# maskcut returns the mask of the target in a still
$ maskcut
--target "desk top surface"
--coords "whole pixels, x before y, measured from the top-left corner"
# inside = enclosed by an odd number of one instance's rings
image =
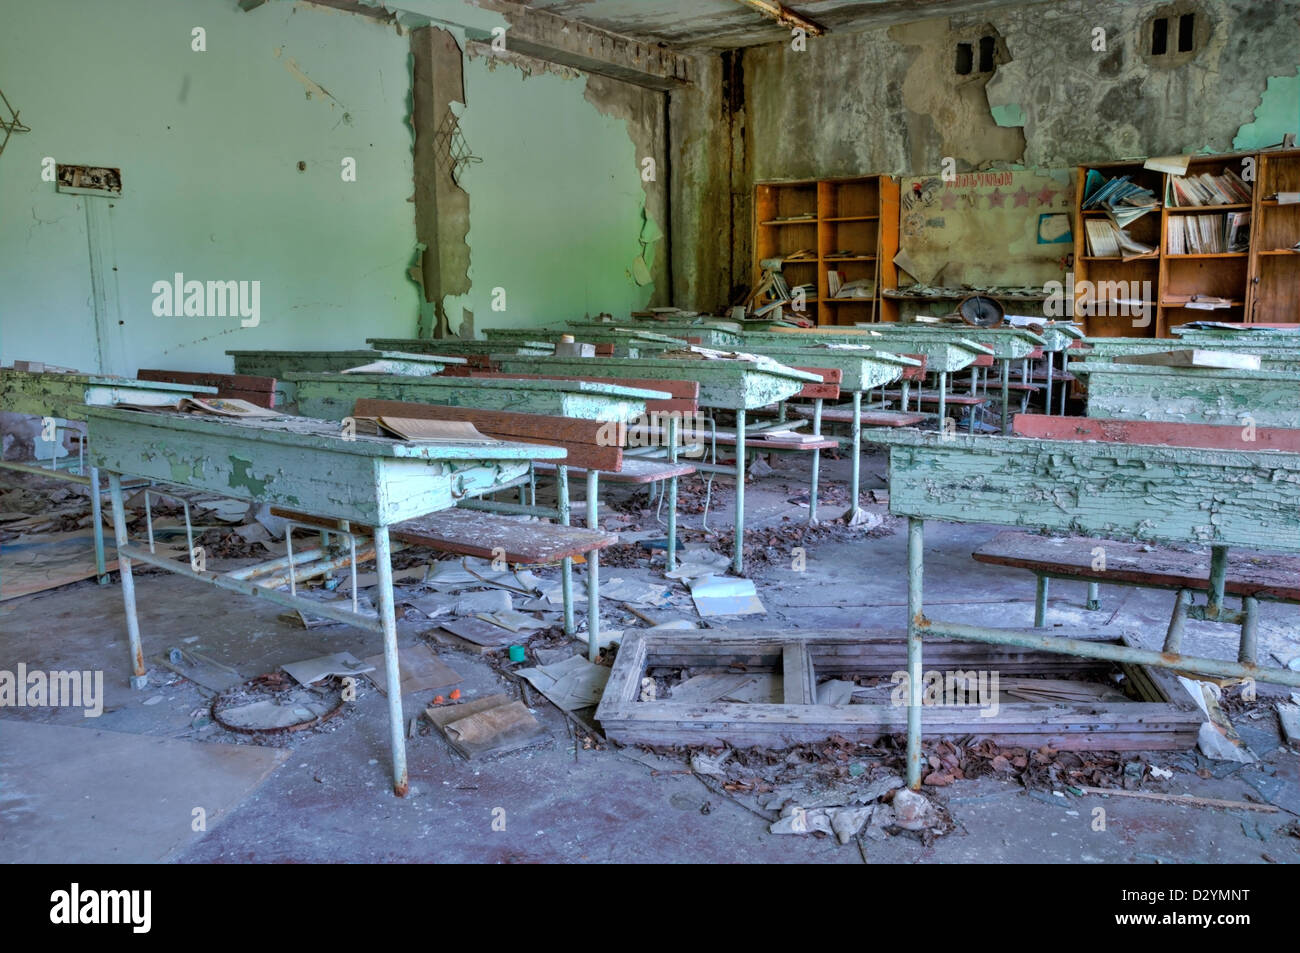
[[[92,429],[100,422],[139,429],[142,437],[162,436],[161,432],[169,431],[219,442],[223,440],[256,441],[272,447],[276,445],[314,449],[324,452],[399,459],[448,460],[541,459],[563,459],[566,455],[564,448],[528,443],[516,443],[488,438],[477,440],[458,439],[406,441],[366,435],[346,435],[338,422],[298,416],[231,418],[167,411],[141,411],[122,408],[92,407],[87,411]]]

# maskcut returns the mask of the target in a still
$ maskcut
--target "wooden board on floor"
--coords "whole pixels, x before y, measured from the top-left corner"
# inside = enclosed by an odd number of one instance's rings
[[[800,633],[719,630],[643,633],[627,631],[596,716],[609,738],[623,744],[680,745],[687,744],[782,747],[840,736],[863,743],[906,731],[906,705],[852,704],[848,705],[708,703],[639,700],[641,681],[647,670],[684,665],[734,670],[738,661],[746,671],[781,671],[795,686],[786,689],[786,697],[816,697],[805,679],[837,670],[862,675],[853,658],[869,646],[883,650],[874,663],[896,673],[906,669],[906,639],[859,630]],[[996,711],[971,705],[927,706],[921,715],[924,737],[974,736],[1028,748],[1046,744],[1061,750],[1155,750],[1184,748],[1194,744],[1203,718],[1189,698],[1174,696],[1155,701],[1059,704],[1000,702]],[[966,670],[1000,670],[998,647],[966,645],[982,654],[969,656]],[[925,670],[945,669],[939,642],[926,640]],[[1044,671],[1058,669],[1062,661],[1043,658],[1051,653],[1020,652],[1021,657],[1042,657]],[[1099,642],[1117,640],[1091,633]]]

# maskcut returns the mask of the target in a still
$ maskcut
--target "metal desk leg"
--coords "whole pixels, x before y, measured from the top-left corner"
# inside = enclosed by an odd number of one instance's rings
[[[743,548],[745,479],[746,457],[745,439],[746,413],[745,408],[736,411],[736,474],[735,531],[733,568],[738,575],[743,573],[744,552]]]
[[[977,396],[978,383],[979,377],[979,368],[976,366],[972,366],[971,375],[971,384],[969,393],[972,397]]]
[[[820,449],[814,449],[811,464],[810,497],[809,506],[809,525],[817,525],[817,509],[820,469]],[[813,435],[817,437],[821,437],[821,426],[823,403],[823,398],[816,398],[814,402]]]
[[[93,532],[97,580],[100,585],[107,585],[110,581],[106,565],[106,558],[104,540],[104,532],[102,518],[102,501],[99,478],[99,470],[95,467],[89,467],[87,471],[89,476],[92,508]]]
[[[133,689],[143,689],[147,683],[147,674],[144,662],[136,606],[134,584],[130,558],[121,553],[128,540],[120,474],[109,473],[110,498],[113,507],[114,527],[131,658],[131,669],[130,684]]]
[[[1095,582],[1089,582],[1088,584],[1086,608],[1091,611],[1096,611],[1101,608],[1099,596],[1099,583]]]
[[[940,429],[941,434],[946,432],[946,404],[947,372],[941,371],[938,376],[939,384],[939,393],[938,410]]]
[[[1050,352],[1046,354],[1047,361],[1046,372],[1046,393],[1044,405],[1046,414],[1051,416],[1052,410],[1052,394],[1054,370],[1054,362],[1055,358],[1054,353]]]
[[[1228,550],[1226,546],[1214,545],[1211,549],[1211,560],[1209,580],[1209,591],[1205,613],[1208,620],[1217,620],[1224,607],[1224,595],[1226,575]]]
[[[600,625],[598,597],[599,581],[599,549],[593,549],[587,553],[588,583],[588,639],[589,645],[588,656],[590,661],[595,662],[599,654],[598,638]],[[599,470],[589,469],[587,475],[587,495],[588,527],[594,530],[598,529],[598,483]]]
[[[1047,609],[1049,588],[1049,578],[1044,574],[1039,574],[1037,578],[1034,627],[1041,627],[1045,625],[1045,618]]]
[[[387,695],[390,726],[390,740],[393,762],[393,789],[396,796],[404,797],[409,791],[405,744],[405,723],[403,714],[401,692],[401,678],[395,617],[390,540],[388,526],[381,525],[374,528],[374,540],[379,602],[379,616],[383,632]]]
[[[906,412],[908,408],[908,401],[910,389],[910,381],[903,379],[901,389],[902,396],[901,407],[902,412]]]
[[[1001,402],[1002,424],[1002,432],[1005,436],[1011,432],[1011,427],[1009,411],[1009,361],[1003,360],[1001,364]]]
[[[564,631],[567,636],[573,636],[576,630],[574,614],[572,568],[573,562],[572,557],[567,557],[562,560],[561,568],[562,584],[562,598],[564,618]],[[570,526],[571,510],[569,492],[568,467],[560,464],[557,468],[557,485],[558,507],[561,525]]]
[[[667,526],[668,535],[665,562],[665,571],[670,572],[676,570],[676,536],[677,532],[676,511],[678,500],[678,477],[672,476],[668,483],[668,503]],[[676,464],[678,457],[678,421],[676,416],[670,416],[668,427],[668,460],[670,464]]]
[[[1242,598],[1242,609],[1243,619],[1238,661],[1247,664],[1255,664],[1258,644],[1258,602],[1256,597],[1247,596]]]
[[[907,654],[908,687],[907,742],[907,784],[913,790],[921,789],[921,742],[922,722],[921,715],[923,674],[921,624],[924,620],[923,599],[923,519],[908,517],[908,608],[909,612]]]
[[[1162,650],[1167,653],[1176,654],[1181,654],[1181,643],[1191,599],[1191,592],[1181,588],[1177,593],[1175,607],[1171,616]]]
[[[852,441],[851,492],[851,507],[846,521],[851,525],[855,524],[860,517],[860,480],[861,462],[860,458],[862,433],[861,408],[862,397],[861,392],[853,392],[853,416],[851,437]]]
[[[1070,385],[1068,381],[1063,379],[1061,383],[1060,410],[1060,415],[1063,416],[1066,414],[1066,405],[1068,393],[1070,389]],[[1063,352],[1063,372],[1068,361],[1067,355]]]

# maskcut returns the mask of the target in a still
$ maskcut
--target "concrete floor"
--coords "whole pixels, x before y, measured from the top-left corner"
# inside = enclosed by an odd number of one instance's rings
[[[821,838],[771,835],[764,820],[729,798],[715,795],[681,763],[607,746],[595,751],[574,742],[565,717],[534,694],[534,711],[552,739],[542,746],[487,762],[465,762],[436,734],[419,734],[407,742],[412,791],[404,800],[391,796],[385,699],[366,685],[349,712],[320,729],[257,745],[203,721],[207,693],[155,664],[144,692],[128,688],[126,638],[119,587],[85,583],[0,604],[0,670],[101,669],[104,673],[104,714],[87,720],[78,709],[0,708],[0,861],[133,861],[764,862],[984,862],[1130,863],[1299,861],[1300,839],[1285,832],[1296,815],[1195,808],[1131,799],[1063,798],[999,780],[961,781],[930,794],[948,808],[956,829],[926,847],[912,834],[865,842],[865,851]],[[154,572],[137,578],[141,624],[147,658],[176,645],[201,652],[251,677],[290,662],[339,650],[364,658],[381,650],[379,637],[343,626],[306,630],[280,622],[278,607]],[[804,573],[777,563],[751,572],[769,613],[727,624],[779,629],[904,625],[906,613],[905,535],[898,520],[888,520],[882,530],[809,544]],[[930,615],[993,625],[1030,625],[1033,612],[1033,577],[976,564],[969,554],[999,527],[931,523],[926,528],[926,594]],[[1147,760],[1175,770],[1162,791],[1261,801],[1260,791],[1300,813],[1300,755],[1280,745],[1274,716],[1268,711],[1237,726],[1263,761],[1250,767],[1217,762],[1203,779],[1193,752],[1155,752]],[[1111,626],[1159,646],[1173,595],[1102,587],[1103,611],[1083,610],[1083,585],[1056,584],[1048,622],[1065,626]],[[807,516],[787,501],[805,486],[802,468],[780,459],[746,497],[751,526],[789,527]],[[1260,649],[1288,660],[1300,653],[1300,608],[1263,604]],[[464,677],[464,696],[517,691],[482,659],[443,648],[439,655]],[[1234,629],[1190,622],[1185,651],[1234,657]],[[258,750],[247,766],[199,758],[201,751],[231,745]],[[728,527],[731,491],[718,489],[709,526]],[[884,458],[864,457],[865,488],[883,487]],[[841,459],[823,465],[828,485],[846,479],[848,463]],[[216,773],[209,782],[180,783],[199,761]],[[433,691],[406,696],[408,718],[424,708]],[[402,642],[413,645],[427,625],[402,624]],[[106,783],[130,767],[149,784]],[[1093,807],[1107,809],[1106,831],[1093,831]],[[29,759],[43,744],[47,755],[38,773]],[[699,516],[686,516],[682,531],[699,526]]]

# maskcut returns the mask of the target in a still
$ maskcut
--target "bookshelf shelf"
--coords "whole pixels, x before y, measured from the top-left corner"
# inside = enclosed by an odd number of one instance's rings
[[[1188,165],[1187,178],[1209,175],[1226,181],[1229,172],[1244,178],[1244,170],[1253,160],[1256,180],[1250,183],[1253,201],[1200,205],[1170,205],[1174,176],[1144,168],[1142,159],[1080,166],[1077,171],[1075,239],[1075,270],[1078,283],[1137,282],[1130,299],[1149,298],[1155,309],[1154,320],[1128,316],[1082,316],[1085,332],[1093,336],[1171,336],[1171,328],[1196,318],[1242,324],[1300,322],[1300,254],[1290,247],[1300,240],[1300,204],[1280,205],[1271,195],[1300,191],[1300,150],[1291,149],[1237,154],[1195,156]],[[1103,181],[1123,175],[1161,197],[1162,205],[1132,222],[1126,229],[1132,239],[1157,248],[1152,254],[1122,257],[1090,255],[1085,223],[1107,218],[1106,210],[1082,209],[1089,171],[1101,174]],[[1190,252],[1189,215],[1215,216],[1228,227],[1226,235],[1210,232],[1210,247],[1233,247],[1234,228],[1249,229],[1248,251]],[[1224,299],[1228,306],[1212,309],[1189,307],[1189,297]],[[1171,227],[1182,240],[1183,252],[1169,254]],[[1181,199],[1186,200],[1196,189],[1180,181]],[[1198,197],[1206,200],[1215,190],[1201,191]],[[1235,192],[1230,188],[1218,188],[1217,194]]]
[[[1252,208],[1252,204],[1242,203],[1238,204],[1208,205],[1202,206],[1165,206],[1164,211],[1169,214],[1202,213],[1213,213],[1217,211],[1242,210],[1248,210]]]
[[[802,248],[816,251],[816,257],[797,261],[783,260],[782,271],[789,286],[813,284],[805,299],[806,310],[798,313],[822,325],[851,324],[858,321],[898,320],[898,304],[880,297],[880,289],[897,285],[897,272],[893,259],[898,250],[898,222],[899,194],[897,182],[889,176],[871,175],[849,178],[760,182],[755,185],[755,281],[761,280],[764,260],[779,258]],[[833,297],[827,272],[837,271],[841,284],[860,282],[875,283],[872,297]],[[851,311],[835,307],[842,304],[859,306]],[[836,256],[834,251],[852,250],[855,254]],[[861,314],[861,306],[871,309],[868,315]]]

